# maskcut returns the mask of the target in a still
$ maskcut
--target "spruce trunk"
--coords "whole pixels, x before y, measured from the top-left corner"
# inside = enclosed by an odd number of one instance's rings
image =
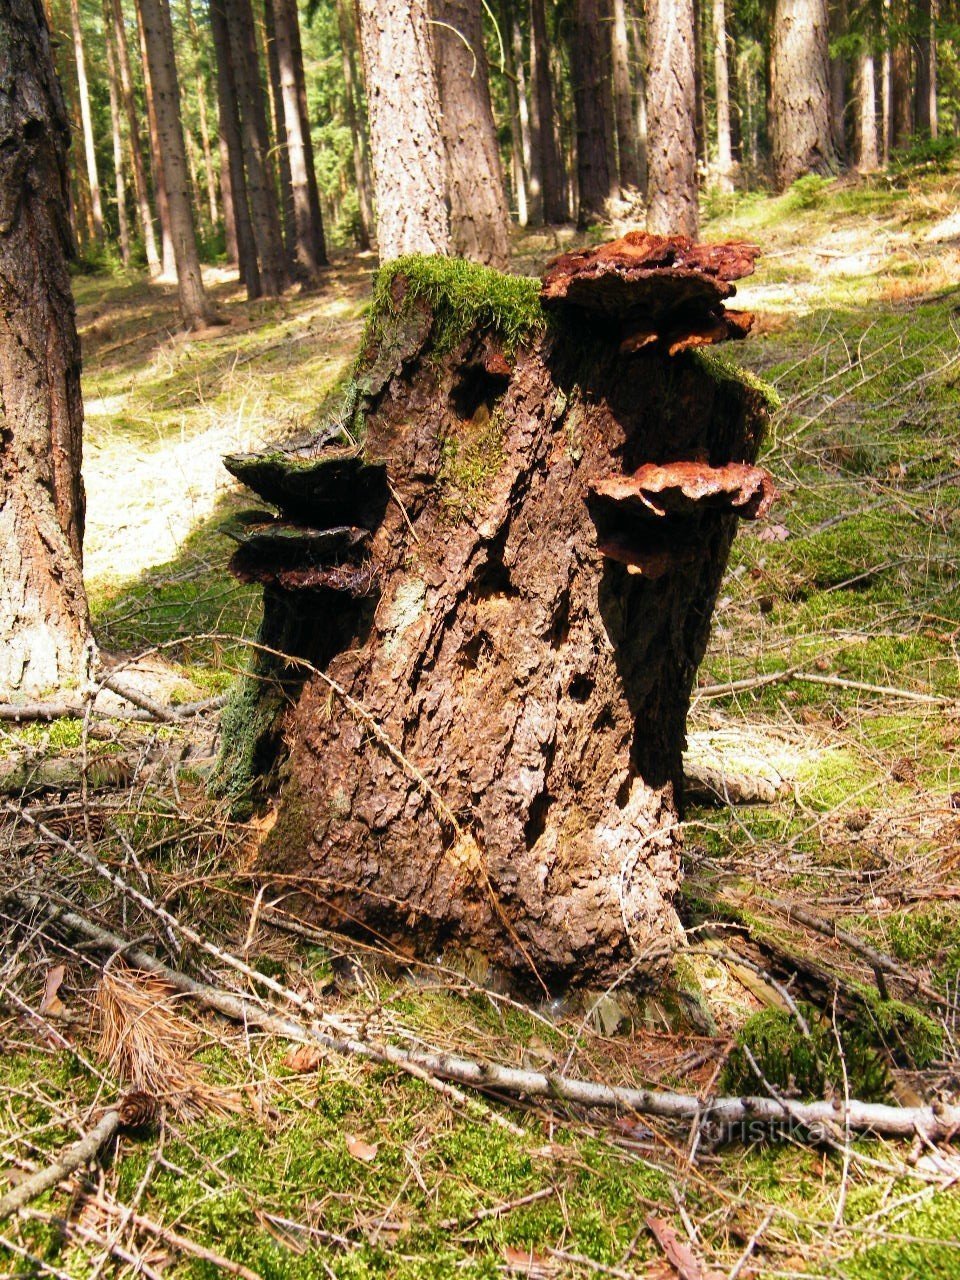
[[[550,67],[550,46],[547,33],[544,0],[531,0],[531,71],[539,125],[539,150],[541,158],[541,169],[544,221],[548,224],[561,224],[567,220],[568,211],[563,188],[563,170],[557,140],[553,85]]]
[[[116,46],[121,95],[127,120],[135,195],[149,274],[155,277],[160,271],[160,260],[157,247],[143,155],[140,125],[133,89],[132,75],[121,4],[120,0],[105,0],[105,23],[107,19],[106,11],[108,7]]]
[[[659,234],[681,233],[695,238],[699,225],[699,212],[696,161],[696,43],[692,0],[648,0],[646,33],[648,61],[647,86],[654,95],[655,107],[648,112],[648,231]]]
[[[251,222],[245,171],[233,54],[222,0],[211,0],[209,14],[217,65],[217,82],[220,132],[223,140],[221,170],[221,178],[227,226],[232,229],[235,240],[237,261],[249,300],[261,297],[262,291],[256,246]]]
[[[93,648],[81,569],[84,497],[80,470],[83,412],[80,390],[80,350],[67,264],[74,247],[67,214],[69,125],[53,62],[49,33],[39,0],[7,0],[0,8],[0,59],[6,71],[0,89],[0,193],[0,545],[3,549],[0,579],[0,699],[26,702],[86,682]]]
[[[774,176],[778,189],[783,190],[798,178],[809,173],[828,175],[836,172],[838,164],[831,121],[830,70],[828,35],[829,29],[827,0],[777,0],[771,43],[770,83]]]
[[[349,404],[327,431],[300,451],[228,458],[229,470],[282,512],[247,516],[236,528],[235,572],[265,585],[264,655],[225,719],[221,785],[235,793],[249,774],[282,759],[278,821],[260,854],[264,880],[306,917],[422,955],[469,947],[531,987],[605,983],[626,973],[654,974],[682,936],[673,903],[681,875],[679,813],[685,714],[738,515],[761,516],[772,499],[768,476],[753,464],[767,414],[767,400],[754,383],[691,346],[745,332],[749,320],[721,309],[732,278],[753,269],[751,246],[699,246],[633,233],[623,241],[558,260],[543,285],[441,258],[406,260],[382,273]],[[335,448],[345,421],[363,443],[356,449]],[[299,673],[279,652],[310,662]]]
[[[206,298],[199,262],[194,216],[182,126],[180,98],[167,0],[138,0],[145,46],[149,67],[162,167],[163,187],[166,193],[170,232],[175,261],[181,316],[187,328],[203,328],[215,318]]]

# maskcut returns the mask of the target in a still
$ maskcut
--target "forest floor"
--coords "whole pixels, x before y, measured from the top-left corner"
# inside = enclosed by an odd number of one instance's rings
[[[248,870],[271,814],[236,823],[204,789],[217,732],[216,712],[175,724],[67,720],[0,730],[0,761],[114,761],[113,785],[31,791],[3,803],[1,891],[40,889],[207,980],[293,1009],[310,998],[346,1033],[621,1084],[710,1092],[857,1093],[907,1104],[957,1096],[960,1079],[960,465],[960,171],[915,165],[868,181],[803,180],[784,196],[711,197],[703,239],[752,238],[765,252],[737,301],[760,314],[756,333],[733,354],[776,387],[782,402],[763,456],[782,493],[771,519],[738,536],[690,720],[691,755],[764,781],[766,803],[694,806],[687,815],[685,998],[629,1002],[613,992],[541,1008],[435,965],[407,971],[328,936],[300,937],[251,890]],[[39,1200],[0,1229],[0,1263],[9,1275],[344,1277],[735,1277],[802,1274],[884,1280],[960,1276],[960,1154],[929,1144],[843,1138],[814,1145],[797,1131],[728,1135],[560,1105],[441,1095],[423,1079],[207,1016],[193,1001],[72,939],[36,915],[28,926],[10,904],[0,909],[0,1156],[11,1184],[91,1126],[122,1089],[139,1084],[167,1097],[161,1129],[123,1137],[105,1168]],[[231,579],[221,520],[244,502],[219,464],[223,453],[309,432],[356,352],[375,260],[344,255],[319,293],[248,305],[232,279],[212,270],[208,281],[230,324],[210,337],[176,337],[173,292],[130,278],[76,278],[85,363],[88,586],[100,645],[155,697],[185,703],[228,688],[258,623],[258,592]],[[882,952],[885,963],[793,919],[784,903],[797,903]],[[517,269],[533,273],[572,236],[517,235]],[[170,914],[163,919],[90,874],[92,856]],[[800,1038],[784,1005],[784,989],[814,1024],[813,1039]],[[49,829],[39,848],[22,807]],[[745,1039],[763,1080],[738,1046]]]

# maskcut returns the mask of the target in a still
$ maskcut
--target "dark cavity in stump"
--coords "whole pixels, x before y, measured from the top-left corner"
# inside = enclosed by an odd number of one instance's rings
[[[768,392],[701,346],[747,333],[751,318],[723,311],[734,278],[753,270],[754,247],[705,245],[635,234],[596,250],[559,258],[540,285],[442,259],[404,259],[381,272],[372,317],[342,416],[310,444],[289,451],[227,459],[229,470],[280,511],[254,513],[233,526],[236,572],[264,584],[263,650],[225,722],[224,788],[278,790],[279,817],[260,854],[261,873],[304,917],[427,957],[447,947],[475,949],[520,982],[552,989],[607,982],[631,966],[638,979],[657,976],[682,934],[673,903],[680,881],[682,752],[689,699],[738,518],[762,516],[774,496],[769,476],[753,464],[769,410]],[[311,668],[288,663],[267,649],[306,659]]]

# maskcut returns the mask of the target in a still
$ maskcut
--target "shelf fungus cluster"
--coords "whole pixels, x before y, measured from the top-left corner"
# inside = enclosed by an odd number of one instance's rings
[[[540,285],[442,259],[406,259],[387,267],[351,386],[349,451],[336,424],[299,449],[228,459],[231,472],[273,508],[233,522],[235,572],[265,585],[262,643],[249,680],[225,718],[221,783],[228,791],[276,791],[278,818],[260,852],[263,879],[310,920],[384,941],[402,955],[467,955],[538,989],[657,977],[683,933],[674,906],[680,875],[682,755],[687,707],[738,518],[763,518],[774,496],[772,481],[755,461],[771,402],[763,386],[701,347],[746,333],[750,319],[723,309],[736,278],[751,271],[757,249],[743,245],[704,246],[634,233],[609,245],[556,259]]]

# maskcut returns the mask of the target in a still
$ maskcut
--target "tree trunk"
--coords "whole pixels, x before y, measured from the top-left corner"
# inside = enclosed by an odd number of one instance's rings
[[[506,50],[508,77],[511,73],[516,77],[512,82],[516,97],[516,108],[520,143],[521,175],[524,179],[528,205],[528,220],[538,225],[543,223],[542,200],[542,164],[539,153],[539,132],[535,134],[530,109],[522,32],[517,11],[513,9],[510,21],[511,38]]]
[[[312,147],[301,113],[298,83],[303,74],[296,0],[272,0],[276,49],[279,71],[294,220],[294,255],[297,273],[302,282],[315,284],[326,261],[322,227],[315,227],[315,212],[310,199],[310,170],[313,164]]]
[[[140,5],[136,3],[135,8],[137,18],[148,126],[154,193],[161,236],[162,266],[160,279],[173,281],[177,279],[176,259],[170,218],[169,203],[166,189],[158,120],[146,41]]]
[[[95,143],[93,129],[78,0],[70,0],[71,23],[75,56],[78,92],[86,166],[91,203],[93,231],[97,244],[102,245],[104,240],[104,227],[100,187],[97,169]]]
[[[835,173],[838,166],[830,119],[828,24],[827,0],[777,0],[772,34],[770,70],[771,78],[772,144],[774,176],[778,189],[783,190],[799,177],[810,172],[825,175]]]
[[[164,11],[168,0],[137,0],[141,20],[156,116],[159,147],[161,155],[163,187],[166,193],[182,320],[187,328],[202,328],[215,319],[206,297],[199,262],[193,208],[191,204],[185,147],[181,121],[181,107],[169,13]]]
[[[508,5],[502,4],[500,10],[501,29],[511,32],[511,40],[505,43],[505,82],[511,138],[511,185],[519,226],[525,227],[531,222],[528,202],[527,181],[529,157],[529,145],[525,148],[520,116],[520,98],[517,71],[518,64],[517,49],[513,36],[520,37],[519,24],[511,16]],[[522,44],[519,51],[522,60]]]
[[[894,122],[893,113],[893,71],[890,22],[891,16],[891,0],[883,0],[883,22],[882,31],[883,45],[881,71],[881,110],[882,162],[884,166],[889,164],[893,141]]]
[[[160,270],[160,260],[157,248],[143,155],[140,125],[133,90],[132,76],[122,10],[120,0],[105,0],[105,7],[109,5],[118,63],[121,94],[127,121],[134,189],[149,275],[156,276]]]
[[[848,155],[847,134],[847,95],[848,69],[847,60],[841,53],[829,59],[831,127],[833,139],[839,161],[845,163]],[[831,0],[829,11],[831,24],[831,38],[847,35],[849,22],[847,0]]]
[[[262,32],[270,90],[269,97],[273,140],[269,153],[275,158],[279,183],[279,210],[281,218],[286,272],[290,280],[298,282],[301,278],[296,256],[296,226],[289,146],[284,123],[283,89],[281,84],[280,67],[276,41],[276,0],[264,0],[263,9],[264,18]],[[303,282],[308,283],[315,277],[306,271],[302,277]]]
[[[0,698],[26,702],[86,681],[94,652],[81,569],[84,504],[81,465],[83,411],[80,390],[80,350],[67,265],[73,247],[67,216],[69,126],[51,52],[49,33],[39,0],[6,0],[0,8],[0,56],[5,72],[0,89],[0,256],[0,545],[3,549],[0,577]]]
[[[109,3],[104,5],[104,32],[115,180],[119,240],[122,264],[126,268],[130,263],[130,241],[126,202],[126,189],[124,177],[124,161],[121,125],[121,112],[116,60],[109,13]]]
[[[296,83],[301,132],[307,181],[307,191],[314,242],[313,251],[316,260],[322,265],[328,265],[326,242],[314,157],[299,21],[297,15],[296,0],[283,0],[291,9],[293,19],[288,25],[292,47],[292,61]]]
[[[613,136],[613,112],[610,74],[611,52],[608,0],[576,0],[574,22],[570,42],[571,77],[575,104],[577,150],[578,224],[582,227],[609,217],[609,200],[618,194]]]
[[[235,236],[237,262],[249,299],[260,297],[262,292],[257,253],[250,216],[243,152],[233,54],[224,8],[224,0],[212,0],[209,9],[210,21],[217,66],[219,125],[223,141],[221,169],[222,190],[224,197],[225,216],[228,220],[228,248],[230,226]],[[229,185],[223,185],[225,177]],[[228,192],[230,209],[228,214]]]
[[[636,100],[636,133],[640,188],[645,200],[648,192],[648,123],[646,97],[646,71],[647,61],[645,41],[641,29],[641,23],[637,14],[631,14],[630,29],[635,62],[638,69]]]
[[[340,38],[344,91],[344,104],[347,121],[351,134],[355,185],[358,199],[359,227],[358,247],[365,251],[371,247],[374,223],[372,195],[372,181],[360,107],[360,87],[355,65],[355,30],[353,13],[347,9],[348,0],[337,0],[337,14]]]
[[[712,29],[714,44],[714,65],[716,102],[717,148],[716,179],[719,190],[726,193],[733,191],[733,166],[731,130],[729,72],[725,4],[725,0],[712,0]]]
[[[378,245],[381,262],[411,253],[448,253],[452,247],[446,204],[446,160],[440,122],[440,108],[433,61],[433,40],[426,0],[359,0],[361,43],[364,62],[376,202]]]
[[[632,86],[629,63],[629,44],[626,19],[625,0],[612,0],[612,12],[613,20],[611,32],[614,103],[616,120],[620,190],[640,191],[640,178]]]
[[[879,166],[879,158],[876,103],[875,62],[872,52],[866,51],[859,53],[857,67],[858,114],[858,170],[862,173],[874,172]]]
[[[708,161],[706,96],[704,58],[703,6],[700,0],[692,0],[693,8],[693,28],[695,44],[694,74],[695,94],[695,136],[697,161],[701,167],[705,167]]]
[[[530,0],[531,40],[531,79],[533,83],[539,123],[539,147],[542,163],[543,216],[546,223],[553,225],[561,224],[567,220],[567,210],[563,192],[563,170],[556,136],[553,87],[549,59],[549,44],[547,36],[544,0]]]
[[[680,233],[695,238],[699,225],[695,127],[695,38],[692,0],[648,0],[646,8],[648,64],[647,85],[655,97],[656,109],[648,111],[648,168],[649,202],[647,224],[649,231],[660,234]]]
[[[917,0],[916,67],[916,132],[935,140],[938,135],[936,52],[935,32],[936,0]]]
[[[251,0],[221,0],[229,36],[241,130],[247,191],[253,237],[256,246],[262,292],[268,296],[278,296],[287,284],[282,236],[275,188],[270,177],[268,161],[269,145],[263,84],[261,78]]]
[[[216,175],[213,163],[206,103],[206,78],[199,63],[200,47],[200,37],[190,0],[187,0],[185,7],[192,48],[196,60],[194,80],[198,106],[198,118],[204,162],[208,204],[212,228],[216,228],[220,216],[218,207]]]
[[[911,46],[908,33],[908,0],[893,0],[893,45],[891,54],[893,97],[893,142],[895,147],[906,147],[914,131],[913,100],[913,80]]]
[[[491,106],[487,60],[484,46],[480,0],[431,0],[430,10],[434,23],[433,45],[447,166],[447,190],[450,207],[451,247],[456,254],[500,269],[509,261],[509,219],[504,191],[501,161]]]
[[[218,146],[220,162],[219,182],[220,186],[220,198],[223,214],[225,253],[228,263],[239,268],[239,251],[237,239],[236,218],[230,169],[230,161],[228,147],[222,121],[218,125]]]
[[[629,966],[649,978],[682,937],[673,902],[680,875],[679,807],[685,715],[737,516],[762,514],[771,499],[767,475],[751,465],[767,414],[764,397],[725,366],[681,349],[709,324],[727,325],[717,309],[729,276],[751,269],[753,250],[667,246],[636,233],[623,242],[558,261],[543,293],[557,320],[547,331],[536,321],[536,284],[479,274],[470,280],[474,320],[446,293],[446,280],[463,283],[463,265],[423,259],[382,279],[381,338],[360,356],[364,457],[315,445],[285,461],[276,454],[228,459],[230,470],[283,510],[282,520],[243,525],[234,568],[241,576],[265,582],[264,644],[312,662],[305,681],[277,659],[263,665],[225,720],[225,782],[238,730],[252,758],[284,741],[279,818],[260,855],[262,876],[308,917],[425,956],[451,946],[473,948],[529,986],[600,985],[622,977]],[[659,330],[642,349],[630,350],[637,323]],[[277,550],[299,539],[305,560]]]

